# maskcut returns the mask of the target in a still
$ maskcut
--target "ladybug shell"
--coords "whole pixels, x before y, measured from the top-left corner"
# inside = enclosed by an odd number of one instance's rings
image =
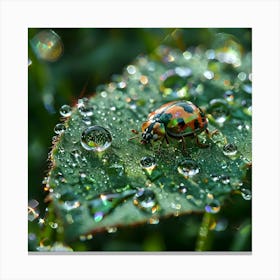
[[[208,120],[202,110],[191,102],[189,101],[173,101],[163,105],[153,112],[148,115],[148,122],[156,122],[163,123],[165,127],[166,132],[169,136],[176,137],[188,136],[192,135],[197,134],[206,129],[208,124]]]

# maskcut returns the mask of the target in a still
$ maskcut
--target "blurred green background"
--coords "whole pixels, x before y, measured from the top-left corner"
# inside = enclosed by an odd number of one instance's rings
[[[39,201],[39,209],[42,214],[47,206],[44,202],[45,194],[42,187],[42,180],[46,176],[48,168],[48,153],[51,147],[54,126],[60,121],[59,108],[64,104],[74,105],[78,98],[92,95],[96,90],[96,86],[110,82],[113,74],[121,74],[125,66],[131,63],[139,54],[152,54],[155,49],[162,44],[185,50],[191,47],[202,46],[206,49],[213,44],[216,34],[222,32],[231,36],[242,46],[242,50],[245,54],[251,51],[251,29],[231,28],[207,29],[183,29],[161,28],[137,29],[133,28],[123,29],[98,29],[94,28],[74,29],[66,29],[52,28],[60,37],[64,45],[63,54],[56,62],[50,62],[38,59],[31,46],[31,39],[43,29],[31,28],[28,32],[28,43],[29,47],[28,58],[33,62],[28,68],[28,104],[29,108],[28,123],[28,198]],[[96,234],[93,239],[71,245],[76,250],[151,250],[194,251],[198,230],[202,220],[202,215],[189,215],[163,220],[157,225],[143,225],[136,228],[119,229],[114,233],[104,233]],[[233,195],[222,209],[216,216],[216,222],[221,225],[211,232],[212,237],[209,250],[239,250],[246,251],[251,250],[251,202],[245,201],[242,197]]]

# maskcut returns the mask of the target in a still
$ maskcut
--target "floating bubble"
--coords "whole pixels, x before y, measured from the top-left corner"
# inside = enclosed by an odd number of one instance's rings
[[[57,61],[59,59],[63,52],[63,43],[61,39],[58,34],[57,34],[52,30],[43,30],[36,34],[30,41],[31,46],[33,50],[38,58],[46,61],[53,62]]]
[[[157,201],[155,193],[151,190],[149,189],[141,189],[135,194],[133,202],[135,206],[144,211],[151,213],[155,213],[159,210],[159,206]]]
[[[233,143],[229,143],[227,144],[223,147],[223,151],[224,155],[231,157],[235,156],[237,153],[237,146]]]
[[[177,168],[178,172],[184,176],[186,178],[192,177],[200,172],[199,166],[196,161],[189,159],[185,159],[187,160],[184,160],[179,164]]]
[[[59,114],[63,117],[67,117],[71,116],[72,111],[70,106],[68,105],[62,105],[59,112],[61,113]]]
[[[149,170],[153,170],[156,166],[156,161],[154,157],[145,156],[147,157],[142,157],[140,161],[140,163],[141,167]]]
[[[60,123],[56,125],[54,129],[54,132],[59,135],[63,133],[66,129],[65,125],[61,123]]]
[[[88,128],[82,133],[81,142],[82,147],[89,151],[99,152],[103,152],[104,151],[111,146],[112,141],[112,137],[110,132],[108,130],[101,126],[95,125],[97,126],[92,126]]]
[[[208,203],[205,207],[205,211],[209,213],[215,214],[219,212],[221,207],[220,202],[216,199],[214,199]]]

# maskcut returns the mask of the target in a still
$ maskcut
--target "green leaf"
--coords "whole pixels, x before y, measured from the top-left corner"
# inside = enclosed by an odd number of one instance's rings
[[[95,94],[89,98],[81,98],[72,109],[71,116],[62,119],[62,124],[55,127],[58,136],[53,140],[53,148],[50,154],[51,167],[46,182],[45,190],[49,191],[50,208],[58,224],[58,239],[68,243],[90,233],[143,223],[157,224],[161,218],[196,212],[218,213],[228,195],[234,192],[246,193],[251,188],[248,176],[251,160],[251,98],[249,74],[251,73],[251,60],[243,57],[239,45],[230,38],[223,42],[219,39],[215,49],[207,50],[199,49],[182,51],[161,46],[150,56],[139,56],[134,63],[126,67],[122,75],[113,76],[111,83],[98,87]],[[152,145],[144,145],[140,143],[141,134],[135,135],[132,130],[141,131],[141,125],[147,118],[148,114],[165,103],[174,100],[189,100],[206,111],[209,122],[209,131],[219,130],[209,139],[204,131],[199,136],[199,141],[208,144],[207,148],[198,147],[194,138],[186,138],[186,151],[178,139],[169,139],[169,143],[156,143]],[[242,64],[243,58],[246,63]]]

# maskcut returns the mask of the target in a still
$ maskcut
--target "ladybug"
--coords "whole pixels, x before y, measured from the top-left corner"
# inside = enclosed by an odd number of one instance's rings
[[[167,136],[174,138],[181,139],[183,143],[183,147],[185,146],[184,137],[190,136],[191,137],[195,137],[198,145],[202,147],[208,147],[208,145],[203,144],[199,142],[197,135],[204,131],[210,136],[210,132],[207,128],[208,124],[208,120],[205,115],[203,111],[196,105],[189,101],[175,101],[169,102],[163,105],[148,115],[148,120],[143,123],[141,128],[142,132],[142,137],[141,144],[147,144],[157,140],[165,141],[169,144]],[[138,134],[138,131],[132,130],[133,133]],[[136,138],[138,136],[131,138],[130,139]]]

